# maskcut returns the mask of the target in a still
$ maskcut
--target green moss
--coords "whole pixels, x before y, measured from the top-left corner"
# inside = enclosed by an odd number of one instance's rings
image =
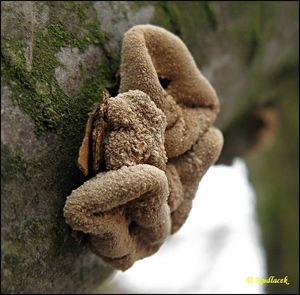
[[[189,1],[159,1],[154,3],[155,12],[153,17],[151,23],[165,28],[179,36],[185,43],[194,57],[196,62],[199,67],[203,66],[208,59],[209,52],[206,48],[210,48],[215,41],[213,41],[220,38],[217,35],[219,27],[219,16],[216,11],[218,11],[215,6],[220,5],[213,2]]]
[[[21,149],[16,148],[13,153],[10,151],[7,145],[1,143],[1,160],[2,158],[1,165],[1,181],[5,182],[10,180],[14,178],[20,171],[24,171],[24,169],[26,169],[28,163],[25,161],[20,150]]]
[[[49,17],[52,23],[63,23],[66,29],[71,32],[79,39],[84,39],[84,38],[92,40],[98,35],[100,38],[103,34],[99,29],[99,23],[97,19],[97,14],[93,7],[94,3],[93,1],[47,1],[47,6],[50,8],[49,13]]]
[[[61,65],[56,57],[56,53],[63,47],[76,47],[83,52],[90,44],[101,45],[106,40],[107,36],[98,29],[99,25],[97,20],[91,21],[91,16],[86,13],[93,10],[92,3],[88,2],[75,2],[71,4],[65,1],[62,2],[48,3],[50,9],[48,23],[44,29],[36,32],[33,44],[32,55],[32,66],[30,70],[26,69],[24,46],[17,41],[14,36],[6,35],[2,38],[1,58],[1,66],[3,74],[3,78],[7,83],[11,89],[13,102],[19,105],[36,123],[36,132],[39,134],[44,131],[56,131],[61,128],[69,127],[74,123],[84,117],[93,103],[100,100],[100,96],[102,88],[109,87],[112,83],[113,73],[109,63],[112,60],[106,59],[93,77],[85,81],[79,94],[75,97],[70,97],[61,89],[56,80],[54,74],[55,68]],[[79,24],[83,27],[78,28]],[[76,28],[79,30],[75,33]]]
[[[194,28],[196,27],[200,29],[197,25],[200,24],[204,24],[214,30],[218,27],[218,19],[213,2],[209,1],[198,2],[190,1],[152,1],[150,4],[149,1],[136,1],[131,4],[135,8],[140,8],[144,6],[149,4],[153,5],[155,9],[155,13],[150,23],[161,26],[166,29],[185,39],[184,33],[183,36],[181,30],[187,31],[191,29],[190,25],[194,24],[192,32],[195,32]]]
[[[203,8],[206,15],[207,20],[213,30],[216,30],[218,26],[218,22],[216,12],[215,14],[215,10],[212,4],[208,1],[204,1]]]
[[[236,14],[239,20],[239,24],[236,28],[234,34],[240,42],[240,46],[239,46],[242,59],[243,59],[248,67],[256,60],[258,60],[260,53],[265,52],[265,47],[268,43],[269,38],[273,35],[269,33],[273,30],[274,22],[274,17],[276,8],[279,8],[273,3],[262,2],[250,3],[244,2],[246,3],[237,3],[235,10],[234,15]]]
[[[45,265],[55,267],[55,263],[54,256],[58,259],[59,251],[63,238],[61,235],[62,229],[54,226],[48,219],[36,217],[37,218],[30,218],[26,220],[20,225],[16,226],[10,234],[9,243],[5,248],[5,264],[7,269],[13,269],[13,273],[9,276],[6,276],[6,280],[12,278],[11,287],[15,286],[17,289],[21,290],[22,286],[28,284],[28,279],[33,279],[32,277],[28,276],[24,272],[28,266],[27,265],[28,259],[31,259],[31,271],[35,270],[35,273],[38,274],[42,271]],[[55,238],[59,235],[59,242],[57,242]],[[37,280],[38,275],[34,276]]]
[[[31,204],[34,206],[37,206],[39,203],[40,201],[39,196],[37,193],[33,195],[31,200]]]
[[[178,9],[177,5],[172,5],[167,1],[157,1],[155,2],[154,3],[155,13],[151,21],[153,24],[158,25],[168,30],[181,37],[181,28],[179,24],[180,11]]]

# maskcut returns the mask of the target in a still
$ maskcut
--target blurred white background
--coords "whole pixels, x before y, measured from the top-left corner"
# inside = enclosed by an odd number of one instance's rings
[[[265,257],[260,240],[260,232],[256,217],[256,198],[255,193],[248,179],[246,163],[240,159],[235,159],[232,166],[217,165],[210,168],[201,181],[193,205],[190,215],[183,227],[175,234],[171,236],[156,254],[151,257],[138,261],[126,272],[116,272],[97,292],[114,293],[234,293],[264,293],[264,286],[255,282],[255,277],[266,277],[265,262]],[[254,277],[254,283],[247,283],[248,277]]]

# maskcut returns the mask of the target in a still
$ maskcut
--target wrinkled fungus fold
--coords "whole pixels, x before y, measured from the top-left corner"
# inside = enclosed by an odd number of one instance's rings
[[[179,230],[188,217],[199,182],[208,169],[218,158],[223,145],[223,138],[221,132],[212,126],[220,109],[216,91],[198,69],[193,58],[184,43],[175,35],[162,28],[151,25],[137,25],[125,33],[122,45],[119,95],[111,98],[106,91],[103,95],[103,99],[95,111],[89,114],[84,138],[79,151],[78,165],[88,180],[70,194],[67,198],[64,209],[65,220],[74,230],[88,234],[90,249],[105,262],[117,269],[125,270],[132,266],[134,262],[157,252],[168,236]]]

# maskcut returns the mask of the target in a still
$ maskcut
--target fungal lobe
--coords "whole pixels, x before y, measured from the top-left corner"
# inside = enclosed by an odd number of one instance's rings
[[[133,265],[138,260],[156,253],[167,237],[181,228],[188,216],[200,181],[208,169],[219,157],[223,144],[222,132],[212,126],[219,110],[219,102],[215,91],[209,82],[201,73],[184,43],[176,36],[164,29],[150,25],[136,25],[123,36],[119,94],[112,98],[107,91],[103,92],[102,102],[89,114],[82,143],[79,150],[78,164],[84,175],[89,179],[71,193],[65,202],[64,215],[67,223],[77,232],[85,233],[91,250],[107,264],[124,271]]]

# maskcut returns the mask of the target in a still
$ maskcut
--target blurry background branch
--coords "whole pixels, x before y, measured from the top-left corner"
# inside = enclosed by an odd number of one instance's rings
[[[100,2],[45,2],[10,2],[2,1],[1,6],[1,198],[2,275],[1,288],[3,292],[67,292],[71,293],[90,292],[104,280],[112,270],[102,265],[86,248],[78,245],[72,238],[62,216],[62,210],[66,195],[85,181],[75,165],[78,148],[82,139],[87,114],[99,99],[103,89],[108,88],[114,95],[118,87],[118,75],[120,42],[124,32],[134,24],[150,23],[162,26],[181,37],[195,58],[197,65],[217,90],[222,106],[217,125],[224,131],[225,145],[219,163],[230,163],[234,157],[241,156],[246,159],[250,169],[250,175],[258,194],[258,207],[264,245],[268,259],[268,274],[280,277],[289,276],[291,286],[275,285],[270,286],[272,292],[299,291],[298,272],[298,210],[299,86],[298,82],[299,52],[298,43],[299,19],[297,2],[158,2]]]

